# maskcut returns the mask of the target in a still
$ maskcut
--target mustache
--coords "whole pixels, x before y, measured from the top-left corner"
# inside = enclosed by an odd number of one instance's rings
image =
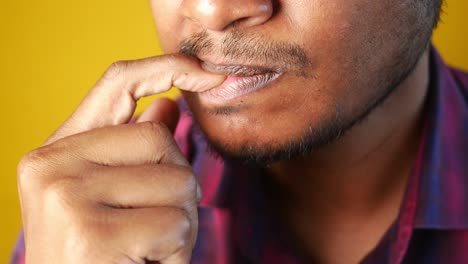
[[[255,35],[248,35],[238,30],[234,30],[227,33],[219,42],[220,44],[215,43],[210,37],[206,31],[196,33],[181,42],[179,52],[186,55],[198,58],[210,54],[215,54],[235,63],[263,68],[281,69],[285,71],[295,72],[299,75],[306,77],[305,69],[312,65],[311,61],[304,49],[300,46],[296,44],[283,41],[275,41]]]

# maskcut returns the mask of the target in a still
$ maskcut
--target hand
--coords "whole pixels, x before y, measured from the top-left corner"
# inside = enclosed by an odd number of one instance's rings
[[[157,100],[140,118],[137,124],[125,124],[131,119],[138,99],[144,96],[164,92],[175,86],[188,91],[200,92],[214,87],[222,83],[225,77],[203,71],[195,60],[181,55],[166,55],[142,60],[114,63],[90,92],[72,115],[46,142],[43,146],[25,155],[18,167],[18,183],[22,212],[26,249],[26,262],[36,264],[73,263],[139,263],[184,264],[189,263],[196,239],[198,227],[197,206],[201,193],[190,166],[181,153],[173,139],[170,129],[174,129],[178,117],[177,106],[170,100]]]

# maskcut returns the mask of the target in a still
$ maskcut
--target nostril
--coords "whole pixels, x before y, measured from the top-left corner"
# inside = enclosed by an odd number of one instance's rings
[[[241,17],[227,25],[226,28],[233,27],[249,27],[257,25],[261,25],[268,21],[272,16],[273,14],[273,10],[271,5],[270,5],[262,4],[264,5],[259,5],[255,11],[248,14],[247,16]]]
[[[249,19],[248,17],[244,17],[239,19],[238,19],[232,22],[225,27],[225,29],[231,28],[235,28],[240,26],[242,24]]]
[[[248,27],[263,24],[271,18],[273,11],[273,5],[271,0],[238,0],[234,1],[230,0],[186,0],[182,2],[181,9],[183,14],[187,19],[187,21],[194,21],[205,29],[216,31],[222,31],[232,27]]]

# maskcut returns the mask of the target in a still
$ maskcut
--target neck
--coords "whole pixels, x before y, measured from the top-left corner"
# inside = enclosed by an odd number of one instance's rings
[[[364,243],[368,250],[372,249],[397,217],[408,179],[417,150],[421,128],[422,113],[429,80],[429,53],[427,49],[412,73],[387,99],[383,104],[372,112],[367,119],[354,127],[338,140],[306,157],[295,160],[279,162],[271,167],[270,172],[273,176],[273,181],[281,196],[281,214],[289,216],[285,220],[310,251],[317,251],[317,243],[324,244],[323,238],[321,242],[313,241],[322,237],[317,230],[324,230],[330,238],[330,232],[341,234],[355,230],[368,237]]]

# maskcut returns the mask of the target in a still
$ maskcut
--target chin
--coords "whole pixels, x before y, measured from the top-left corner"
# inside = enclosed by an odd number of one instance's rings
[[[231,107],[227,106],[224,112],[215,111],[201,104],[195,93],[190,96],[185,96],[187,102],[193,113],[199,132],[204,135],[210,150],[224,158],[234,159],[261,166],[266,166],[284,160],[289,160],[308,155],[315,150],[333,141],[341,135],[348,125],[342,122],[334,115],[321,119],[317,119],[317,115],[312,114],[307,116],[299,115],[294,111],[284,109],[274,114],[271,113],[271,108],[261,108],[260,105],[238,104]],[[337,111],[326,111],[331,114]],[[301,108],[299,111],[307,112]]]

